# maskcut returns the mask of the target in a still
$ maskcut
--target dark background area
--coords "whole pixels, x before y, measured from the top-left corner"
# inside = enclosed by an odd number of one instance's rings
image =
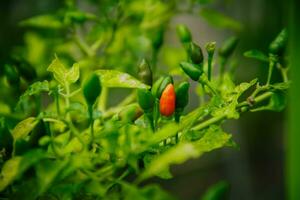
[[[218,150],[205,155],[199,159],[189,161],[183,165],[173,167],[174,178],[170,180],[165,180],[153,179],[152,181],[160,183],[163,187],[182,199],[197,199],[212,185],[221,180],[228,181],[231,187],[230,194],[230,199],[256,200],[263,199],[284,199],[285,194],[284,189],[284,147],[286,131],[286,112],[277,113],[264,111],[259,113],[246,113],[239,121],[231,121],[224,125],[224,129],[228,132],[232,133],[235,140],[240,145],[240,150],[229,149]],[[236,54],[240,56],[240,65],[237,70],[238,82],[250,80],[258,75],[259,79],[263,80],[267,71],[267,67],[258,62],[242,57],[242,53],[246,50],[255,48],[262,50],[267,50],[269,43],[286,24],[286,18],[285,5],[284,1],[276,0],[257,0],[247,1],[233,0],[229,3],[217,2],[215,8],[233,17],[241,22],[244,28],[239,35],[240,39],[240,43]],[[0,1],[0,18],[1,22],[0,39],[0,59],[1,67],[7,58],[12,47],[23,44],[23,36],[24,30],[18,26],[18,22],[23,19],[39,14],[53,12],[62,5],[60,0],[9,0],[11,1]],[[230,34],[226,31],[213,29],[218,32],[220,39]],[[194,24],[196,29],[198,24]],[[203,30],[204,34],[207,32]]]

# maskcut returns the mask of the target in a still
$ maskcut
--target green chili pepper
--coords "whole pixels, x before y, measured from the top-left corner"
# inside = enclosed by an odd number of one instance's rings
[[[216,45],[216,42],[210,42],[208,43],[207,43],[205,47],[208,55],[208,59],[207,72],[209,82],[211,80],[212,64],[214,54]]]
[[[219,55],[222,57],[227,58],[232,54],[238,43],[238,38],[234,36],[233,36],[229,38],[223,43],[223,44],[219,50]]]
[[[91,106],[94,104],[98,96],[100,95],[101,91],[101,82],[99,76],[95,74],[92,74],[86,81],[84,84],[83,89],[83,94],[88,105]]]
[[[6,64],[4,67],[5,74],[8,82],[11,85],[18,85],[20,84],[20,80],[19,75],[17,71],[14,66]]]
[[[206,50],[208,54],[208,55],[212,56],[214,54],[216,46],[216,42],[208,42],[205,46]]]
[[[153,85],[151,89],[152,95],[155,97],[157,97],[158,90],[161,84],[164,79],[164,77],[161,77],[156,81],[155,82]]]
[[[152,71],[150,66],[148,62],[146,61],[148,60],[143,59],[138,67],[138,74],[141,81],[146,84],[151,86],[152,84]]]
[[[287,44],[288,34],[286,29],[283,29],[271,43],[269,47],[269,52],[276,55],[280,55],[284,50]]]
[[[179,38],[182,44],[183,43],[187,43],[192,41],[192,37],[190,32],[188,28],[184,25],[178,25],[176,29],[177,29],[177,33]]]
[[[145,89],[139,89],[137,93],[137,96],[138,102],[141,108],[146,112],[152,112],[153,108],[154,100],[154,96],[153,98],[152,94],[149,90]]]
[[[121,121],[125,123],[129,123],[128,122],[132,123],[133,122],[137,119],[142,115],[142,111],[139,106],[135,103],[136,104],[133,104],[126,106],[123,110],[118,113],[118,116]]]
[[[164,39],[164,31],[165,31],[163,27],[160,27],[156,33],[154,34],[154,38],[152,40],[152,45],[153,49],[157,50],[160,49],[163,43]]]
[[[11,57],[12,61],[12,64],[15,65],[18,71],[23,78],[28,81],[31,81],[37,78],[37,74],[35,69],[34,69],[32,65],[31,65],[23,58],[19,57],[15,55]]]
[[[175,91],[176,95],[176,110],[183,110],[186,106],[188,103],[189,95],[189,91],[188,93],[190,85],[189,82],[182,82],[176,89]]]
[[[168,85],[171,83],[172,85],[173,83],[173,78],[170,76],[166,76],[162,81],[159,87],[157,92],[157,96],[156,96],[159,100],[163,92],[167,86]]]
[[[197,64],[199,64],[203,62],[203,56],[202,49],[196,44],[192,42],[190,42],[188,48],[189,57],[192,62],[192,63]]]
[[[187,62],[182,62],[181,61],[180,66],[182,69],[192,80],[197,81],[198,81],[203,72],[203,70],[201,66],[191,63]]]

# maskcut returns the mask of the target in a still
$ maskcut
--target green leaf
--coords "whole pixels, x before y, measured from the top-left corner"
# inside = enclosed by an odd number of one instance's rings
[[[56,16],[52,15],[38,15],[40,16],[35,16],[28,19],[24,20],[20,22],[20,26],[31,27],[37,28],[54,29],[59,29],[63,28],[64,25],[63,24]]]
[[[37,95],[38,95],[43,92],[49,92],[49,85],[48,81],[44,80],[43,82],[38,81],[29,86],[27,90],[19,97],[19,100],[16,106],[17,109],[19,109],[23,103],[24,103],[28,100],[30,96]]]
[[[151,88],[147,85],[141,82],[135,78],[130,75],[126,73],[115,70],[98,70],[94,72],[100,76],[101,76],[101,82],[104,87],[108,87],[129,88],[137,88],[148,89]]]
[[[35,167],[36,167],[36,172],[39,185],[39,194],[41,194],[43,193],[52,185],[59,175],[59,174],[68,164],[69,163],[68,159],[60,161],[61,160],[47,160],[45,159],[37,164]]]
[[[202,8],[204,9],[201,9],[200,14],[208,23],[216,27],[221,28],[226,28],[231,29],[236,31],[240,31],[242,29],[242,25],[239,22],[232,18],[214,10],[206,8]]]
[[[14,140],[21,139],[21,138],[25,138],[34,128],[38,122],[35,117],[30,117],[18,123],[13,130],[12,133]]]
[[[232,90],[224,91],[224,94],[222,94],[223,97],[226,102],[226,105],[213,111],[212,115],[215,116],[222,115],[226,114],[228,119],[229,118],[237,119],[239,118],[239,114],[236,109],[237,106],[239,102],[238,101],[239,98],[244,92],[257,83],[257,79],[255,79],[247,83],[242,83],[237,86]]]
[[[74,83],[79,79],[80,74],[79,65],[78,63],[74,63],[70,70],[67,72],[66,76],[66,80],[69,84]]]
[[[76,82],[79,78],[79,66],[77,63],[73,64],[73,65],[70,70],[67,70],[66,68],[59,59],[60,58],[56,57],[55,58],[46,70],[52,72],[55,79],[64,87]]]
[[[228,183],[224,181],[221,181],[210,187],[201,199],[204,200],[216,200],[227,199],[226,196],[229,190],[229,185]]]
[[[29,152],[28,152],[22,156],[17,156],[12,158],[4,163],[4,164],[1,171],[0,186],[0,191],[2,191],[15,180],[21,176],[27,169],[46,156],[44,151],[38,150],[33,150]]]
[[[249,58],[253,58],[259,60],[263,62],[267,62],[268,64],[269,60],[269,59],[267,55],[266,55],[262,52],[258,50],[254,49],[252,50],[251,50],[244,52],[244,56]]]
[[[286,107],[287,101],[285,92],[279,91],[275,91],[277,92],[274,92],[269,101],[267,105],[266,106],[262,106],[258,108],[250,110],[252,111],[250,112],[255,112],[265,110],[267,110],[279,112],[283,110]]]
[[[200,140],[196,142],[185,143],[181,143],[171,148],[165,152],[159,155],[151,162],[146,170],[142,173],[138,179],[140,181],[155,175],[167,169],[174,164],[180,164],[191,158],[196,158],[202,155],[203,153],[225,146],[231,137],[231,135],[224,132],[217,126],[211,126]]]
[[[175,135],[178,131],[179,130],[179,126],[175,123],[170,123],[166,125],[154,134],[153,135],[149,140],[149,144],[153,145],[158,143],[170,137]]]
[[[272,87],[270,88],[277,90],[287,90],[290,86],[291,82],[289,81],[287,82],[276,83],[269,86]]]

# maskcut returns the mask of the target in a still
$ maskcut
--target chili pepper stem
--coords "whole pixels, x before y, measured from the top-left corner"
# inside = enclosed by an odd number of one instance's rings
[[[274,68],[275,62],[271,60],[269,63],[269,67],[268,72],[267,82],[266,85],[269,85],[271,80],[273,68]]]
[[[199,79],[198,82],[208,87],[213,94],[214,95],[219,96],[218,92],[217,91],[211,83],[207,78],[205,75],[206,74],[202,74]]]
[[[209,54],[208,57],[208,68],[207,72],[208,76],[207,74],[208,78],[209,82],[211,79],[212,64],[213,58],[213,54]]]
[[[145,112],[145,116],[148,121],[148,122],[150,125],[152,131],[156,130],[154,128],[154,127],[153,112]]]
[[[89,120],[90,122],[91,136],[90,143],[92,143],[94,139],[94,127],[93,112],[93,107],[92,105],[88,105]]]

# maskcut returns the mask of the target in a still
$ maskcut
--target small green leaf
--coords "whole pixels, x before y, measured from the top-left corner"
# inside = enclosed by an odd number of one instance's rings
[[[252,50],[251,50],[244,52],[244,56],[249,58],[253,58],[259,60],[263,62],[267,62],[268,64],[269,60],[269,59],[267,55],[266,55],[262,52],[258,50],[254,49]]]
[[[76,82],[79,78],[79,66],[77,63],[73,64],[72,68],[69,70],[67,70],[65,66],[63,64],[59,59],[60,58],[56,57],[55,58],[46,70],[52,72],[55,79],[64,87]]]
[[[277,83],[270,85],[271,88],[277,90],[287,90],[290,86],[291,82],[289,81],[287,82]]]
[[[12,133],[14,140],[21,139],[21,138],[25,138],[34,128],[38,122],[35,117],[30,117],[18,123],[13,130]]]
[[[79,78],[80,74],[79,65],[78,63],[74,63],[70,70],[67,72],[66,77],[66,81],[71,84],[71,83],[75,83]]]
[[[214,10],[206,8],[202,8],[204,9],[201,9],[200,14],[207,22],[216,27],[221,28],[226,28],[231,29],[236,31],[240,31],[242,29],[242,25],[239,22],[232,18]]]
[[[126,73],[115,70],[98,70],[94,72],[100,76],[101,76],[101,82],[104,87],[108,87],[129,88],[139,88],[148,89],[151,88],[147,85],[141,82],[135,78],[130,75]]]
[[[59,29],[63,28],[64,25],[63,24],[56,16],[52,15],[38,15],[40,16],[35,16],[28,19],[24,20],[20,22],[20,26],[31,27],[37,28],[54,29]]]

